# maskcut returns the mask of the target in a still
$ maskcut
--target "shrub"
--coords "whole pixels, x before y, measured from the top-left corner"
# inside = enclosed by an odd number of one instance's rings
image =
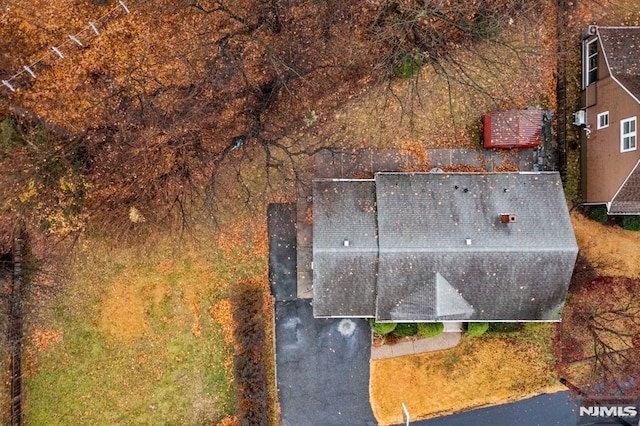
[[[589,208],[588,215],[589,218],[600,223],[605,223],[608,221],[608,217],[607,213],[606,208],[605,206],[594,206]]]
[[[259,290],[248,288],[239,288],[233,296],[233,318],[236,325],[234,331],[235,353],[233,362],[234,368],[234,378],[236,385],[236,414],[239,425],[268,425],[269,418],[267,369],[265,363],[267,359],[265,323],[264,323],[262,294]]]
[[[393,332],[394,335],[403,337],[406,336],[412,336],[416,334],[417,334],[418,330],[417,324],[413,323],[398,323],[395,328]]]
[[[376,333],[380,335],[385,335],[390,333],[396,328],[397,324],[398,323],[378,323],[373,319],[371,319],[370,322],[371,329]]]
[[[486,332],[489,328],[489,323],[487,322],[470,322],[472,323],[467,323],[467,325],[466,330],[467,334],[474,336],[480,336]]]
[[[623,216],[621,221],[621,225],[624,229],[634,231],[640,231],[640,216]]]
[[[421,323],[417,324],[417,328],[418,332],[421,336],[426,338],[435,337],[443,333],[444,328],[444,324],[440,322],[436,323]]]

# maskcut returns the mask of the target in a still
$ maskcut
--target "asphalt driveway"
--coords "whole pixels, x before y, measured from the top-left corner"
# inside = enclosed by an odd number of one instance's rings
[[[376,425],[369,401],[370,328],[367,321],[362,319],[348,319],[338,320],[313,318],[311,301],[306,298],[293,301],[276,302],[276,328],[277,380],[282,421],[284,426],[331,426]]]
[[[569,399],[569,395],[567,391],[550,394],[545,394],[511,403],[468,411],[448,416],[423,421],[411,422],[411,426],[467,426],[471,425],[478,426],[508,425],[531,426],[573,426],[577,424],[578,420],[575,403]]]

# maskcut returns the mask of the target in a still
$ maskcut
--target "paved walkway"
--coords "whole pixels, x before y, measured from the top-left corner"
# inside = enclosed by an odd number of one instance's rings
[[[399,343],[392,345],[384,345],[377,347],[371,349],[371,359],[374,360],[389,358],[428,352],[437,351],[452,348],[458,345],[461,339],[462,332],[446,332],[434,337]]]
[[[371,352],[371,359],[373,360],[389,358],[427,352],[437,351],[452,348],[458,345],[461,340],[463,323],[459,322],[444,322],[444,333],[438,336],[431,338],[426,338],[399,343],[392,345],[384,345],[380,347],[372,347]]]

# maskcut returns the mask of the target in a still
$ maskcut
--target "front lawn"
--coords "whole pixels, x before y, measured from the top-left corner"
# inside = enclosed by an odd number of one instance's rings
[[[544,392],[554,392],[565,388],[558,383],[554,370],[555,362],[552,344],[556,325],[548,324],[537,328],[525,328],[518,332],[505,335],[498,334],[475,337],[464,335],[460,344],[452,349],[373,361],[371,365],[371,401],[374,414],[381,424],[396,424],[402,422],[401,403],[405,403],[413,420],[437,417],[464,410],[512,401]]]

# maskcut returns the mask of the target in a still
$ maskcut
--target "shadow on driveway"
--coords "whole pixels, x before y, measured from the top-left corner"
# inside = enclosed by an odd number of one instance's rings
[[[370,406],[369,395],[370,328],[367,321],[362,319],[313,319],[312,307],[309,299],[300,299],[294,301],[276,302],[276,329],[277,379],[282,422],[286,426],[330,426],[377,425]]]

